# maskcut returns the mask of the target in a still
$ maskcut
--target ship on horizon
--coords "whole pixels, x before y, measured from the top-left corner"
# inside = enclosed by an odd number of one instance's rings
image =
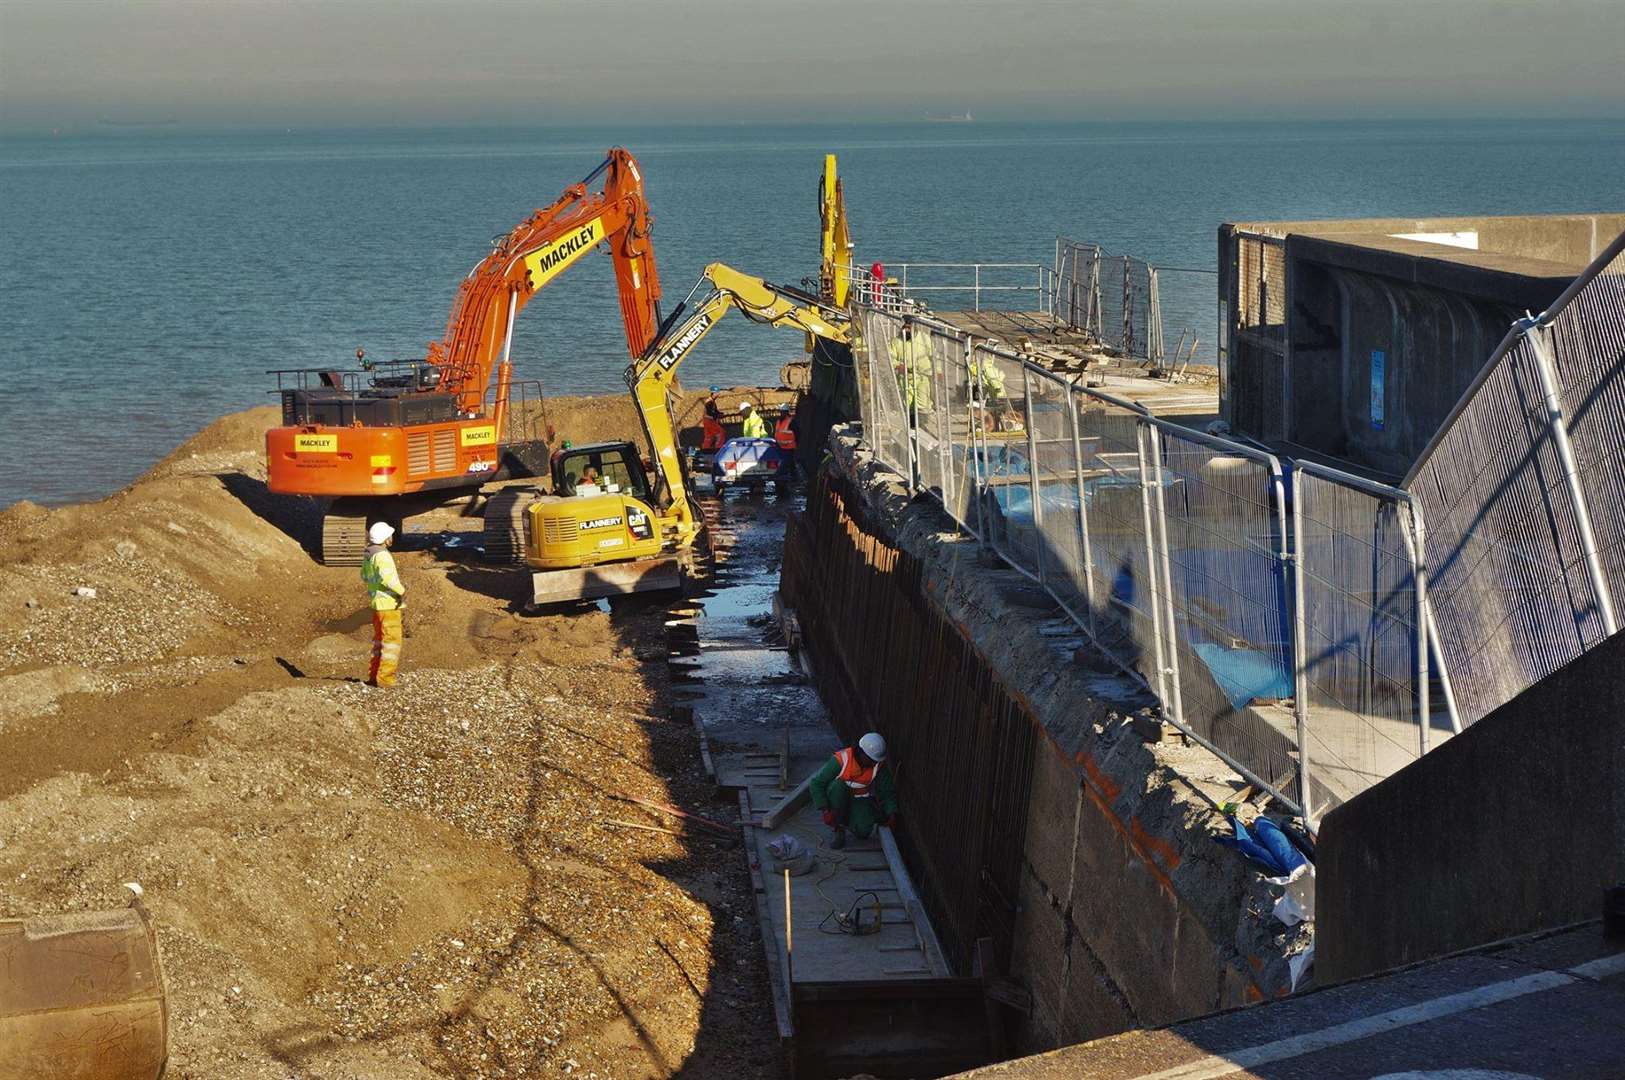
[[[942,123],[974,123],[973,115],[967,111],[962,113],[940,114],[928,114],[926,118],[927,122]]]

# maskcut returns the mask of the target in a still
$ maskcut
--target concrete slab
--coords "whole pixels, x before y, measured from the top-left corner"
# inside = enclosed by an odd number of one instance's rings
[[[1101,1080],[1213,1080],[1248,1077],[1282,1080],[1426,1076],[1479,1080],[1600,1080],[1625,1075],[1625,948],[1605,941],[1594,924],[1535,939],[1494,947],[1273,1003],[1224,1013],[1155,1030],[1130,1033],[960,1074],[980,1080],[1047,1080],[1085,1076]]]
[[[1038,365],[1063,374],[1082,374],[1090,385],[1145,406],[1152,413],[1189,426],[1200,426],[1218,417],[1218,385],[1214,368],[1192,368],[1181,382],[1150,378],[1137,361],[1126,361],[1103,352],[1087,336],[1041,312],[983,311],[938,311],[930,314],[969,334],[997,340],[1031,354]]]

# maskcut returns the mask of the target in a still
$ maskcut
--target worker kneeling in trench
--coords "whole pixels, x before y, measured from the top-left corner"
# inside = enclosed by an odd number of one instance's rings
[[[894,779],[884,763],[887,757],[886,742],[880,734],[872,732],[863,736],[856,746],[840,749],[812,778],[808,791],[813,806],[821,811],[824,823],[833,829],[832,848],[839,849],[845,846],[847,829],[862,839],[873,834],[877,824],[895,828],[898,821],[898,803]]]

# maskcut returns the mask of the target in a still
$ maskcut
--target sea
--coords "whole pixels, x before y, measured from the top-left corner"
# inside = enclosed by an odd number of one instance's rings
[[[1018,286],[1054,260],[1058,235],[1161,265],[1165,339],[1195,338],[1198,362],[1214,355],[1216,227],[1226,220],[1529,213],[1625,209],[1625,120],[1535,121],[1023,125],[974,122],[860,126],[723,126],[187,133],[156,127],[0,139],[0,341],[11,388],[0,396],[0,503],[85,501],[117,491],[215,416],[275,400],[270,368],[352,368],[358,346],[374,359],[417,358],[442,334],[457,284],[497,237],[594,170],[610,145],[627,146],[643,165],[666,310],[689,294],[705,265],[716,260],[787,285],[817,274],[817,182],[825,152],[838,154],[860,264],[1009,263],[984,281]],[[517,374],[557,394],[622,391],[627,355],[609,259],[590,257],[554,280],[521,313],[512,343]],[[686,385],[776,383],[782,365],[803,355],[799,336],[726,320],[683,368]],[[916,283],[967,284],[970,270],[914,270]],[[933,294],[937,307],[970,307],[969,293]],[[1010,303],[1026,296],[988,292],[985,303]]]

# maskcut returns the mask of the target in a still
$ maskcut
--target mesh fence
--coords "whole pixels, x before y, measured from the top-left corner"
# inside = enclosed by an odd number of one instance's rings
[[[1549,339],[1581,485],[1598,542],[1599,558],[1616,604],[1625,596],[1625,256],[1623,252],[1604,262],[1596,276],[1552,322]]]
[[[1175,710],[1183,725],[1247,766],[1274,788],[1287,789],[1297,774],[1294,721],[1282,703],[1294,698],[1291,596],[1286,576],[1286,530],[1280,469],[1270,456],[1157,422],[1148,425],[1147,436],[1157,451],[1153,467],[1162,568],[1157,583],[1172,644]]]
[[[1054,597],[1076,617],[1083,617],[1087,611],[1080,524],[1080,490],[1077,479],[1069,380],[1045,371],[1027,368],[1035,487],[1036,494],[1035,521],[1040,539],[1042,581]]]
[[[1170,426],[1137,406],[1046,372],[1021,356],[934,325],[904,334],[903,319],[864,309],[865,429],[870,446],[1013,566],[1038,580],[1102,648],[1159,693],[1166,715],[1291,806],[1316,814],[1379,780],[1602,640],[1616,624],[1613,598],[1625,589],[1625,238],[1621,235],[1545,316],[1524,321],[1503,343],[1400,490],[1301,462],[1294,466],[1290,499],[1279,462],[1251,446]],[[1225,278],[1233,407],[1254,410],[1264,431],[1277,422],[1287,300],[1278,240],[1237,234],[1235,259]],[[1061,253],[1057,311],[1074,324],[1110,323],[1103,255],[1092,244]],[[923,373],[932,399],[908,391],[913,373]]]
[[[1294,472],[1296,548],[1302,573],[1305,642],[1303,666],[1313,811],[1341,802],[1406,765],[1421,753],[1422,682],[1417,655],[1419,607],[1415,541],[1404,493],[1360,489],[1300,466]]]
[[[905,476],[912,476],[910,435],[905,406],[906,372],[901,361],[903,318],[866,307],[861,320],[863,364],[869,377],[864,418],[866,438],[878,458]]]
[[[984,410],[986,417],[981,458],[984,492],[981,501],[984,520],[988,523],[988,537],[997,552],[1014,566],[1037,578],[1040,571],[1039,538],[1035,522],[1030,447],[1028,438],[1030,399],[1021,357],[984,344],[976,345],[972,360],[996,388],[996,395],[990,394]]]
[[[1097,341],[1129,358],[1161,363],[1163,359],[1162,328],[1156,270],[1144,260],[1129,256],[1107,254],[1098,244],[1058,240],[1058,262],[1054,306],[1056,318],[1093,336]]]
[[[1625,493],[1618,466],[1625,451],[1625,388],[1619,386],[1625,364],[1625,260],[1622,234],[1541,319],[1525,320],[1514,328],[1419,460],[1405,484],[1424,513],[1430,600],[1438,643],[1462,723],[1474,722],[1605,638],[1617,623],[1612,599],[1625,582]]]
[[[1082,501],[1084,511],[1082,552],[1085,595],[1090,599],[1087,627],[1098,644],[1128,669],[1140,671],[1150,686],[1159,687],[1164,665],[1159,661],[1160,617],[1153,603],[1151,509],[1142,477],[1142,411],[1131,405],[1073,386],[1071,396],[1078,432]]]

